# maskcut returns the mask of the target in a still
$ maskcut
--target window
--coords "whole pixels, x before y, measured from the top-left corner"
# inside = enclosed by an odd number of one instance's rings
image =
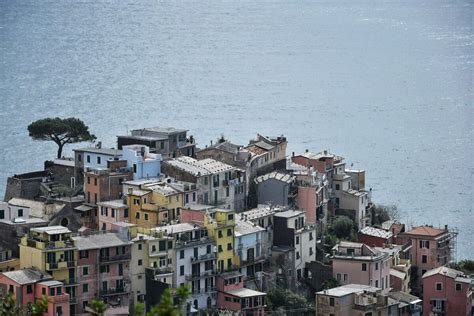
[[[300,280],[302,276],[301,273],[301,269],[297,269],[297,279]]]
[[[115,218],[115,209],[111,209],[111,217],[114,218]]]
[[[228,214],[228,220],[230,221],[234,220],[234,214]]]
[[[79,255],[80,259],[84,258],[88,258],[88,256],[89,258],[88,253],[89,255],[88,250],[83,250],[79,252]]]
[[[232,245],[233,244],[229,243],[227,245],[227,250],[232,250]]]
[[[311,247],[310,246],[309,251],[310,256],[314,255],[313,254],[313,248]]]
[[[377,279],[375,282],[375,287],[378,287],[379,286],[379,282]]]
[[[222,238],[223,236],[223,234],[221,230],[219,230],[218,233],[218,238]]]
[[[348,280],[348,274],[343,274],[343,280],[346,281]]]
[[[4,210],[0,210],[0,219],[4,219],[5,217],[5,211]]]
[[[142,250],[142,245],[140,242],[138,245],[138,250]]]
[[[338,190],[336,191],[340,190],[340,185],[338,184],[335,185],[335,190]]]
[[[85,293],[87,293],[89,289],[88,286],[89,284],[88,283],[84,283],[83,286],[82,292]]]
[[[123,270],[123,265],[121,262],[118,266],[118,272],[119,276],[123,276],[124,275]]]
[[[80,154],[78,154],[78,161],[81,162],[82,160],[82,155]]]
[[[337,281],[341,281],[341,274],[339,273],[338,272],[336,276],[338,277],[336,277]]]
[[[218,248],[218,252],[223,252],[223,250],[222,245],[219,245]]]
[[[18,217],[22,217],[23,215],[23,209],[18,209]]]
[[[127,218],[128,218],[129,214],[129,212],[127,208],[125,208],[124,211],[124,217]]]
[[[31,284],[28,284],[27,287],[27,293],[29,294],[33,292],[33,289]]]
[[[55,288],[51,288],[53,287],[49,288],[49,296],[55,296]]]
[[[300,259],[300,253],[298,252],[296,252],[296,259]]]
[[[230,193],[229,187],[226,187],[226,197],[229,197]]]
[[[183,276],[184,274],[184,265],[181,265],[180,268],[180,276]]]
[[[56,309],[56,315],[61,316],[63,313],[62,306],[57,306]]]
[[[100,273],[106,273],[110,272],[110,270],[109,265],[103,265],[101,266],[100,267]]]
[[[133,164],[133,173],[137,173],[137,165],[135,164]]]
[[[46,289],[44,288],[42,288],[42,295],[46,295]],[[10,285],[11,289],[10,292],[13,292],[13,287],[14,286]]]
[[[136,219],[140,219],[140,212],[136,212],[136,217],[135,215]]]
[[[230,229],[227,229],[227,236],[232,236],[232,229],[228,228]]]
[[[310,232],[309,237],[310,242],[312,239],[313,241],[313,236],[312,232]]]
[[[94,178],[94,185],[97,186],[98,180],[97,182],[97,178]]]
[[[367,271],[367,264],[366,263],[362,263],[362,271]]]
[[[443,289],[443,284],[439,282],[437,282],[435,286],[436,286],[435,289],[436,287],[436,291],[442,291]]]
[[[378,270],[378,263],[376,261],[375,266],[375,270]]]
[[[83,267],[82,271],[82,275],[84,275],[84,276],[89,274],[89,270],[88,267]]]
[[[83,309],[87,309],[86,308],[88,305],[88,301],[83,301]]]
[[[138,265],[141,266],[142,264],[142,259],[139,259],[138,261]]]
[[[97,157],[97,164],[101,164],[101,157]]]
[[[460,283],[456,283],[455,286],[455,290],[457,291],[461,291],[462,289],[462,284]]]
[[[180,250],[180,259],[183,259],[184,258],[184,254],[185,254],[184,250]]]
[[[296,236],[295,239],[295,244],[298,245],[299,245],[299,236]]]
[[[149,218],[149,214],[148,213],[144,213],[144,218],[147,222]]]
[[[329,300],[329,305],[331,306],[335,306],[335,299],[331,297]]]
[[[90,155],[87,155],[86,159],[88,164],[89,162],[90,164]]]
[[[429,245],[429,241],[427,240],[420,240],[420,248],[424,248],[428,249],[430,248]]]
[[[427,263],[427,256],[426,255],[422,255],[422,263]]]

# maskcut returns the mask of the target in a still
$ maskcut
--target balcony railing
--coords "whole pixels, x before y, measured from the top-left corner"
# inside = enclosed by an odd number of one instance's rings
[[[214,253],[206,253],[208,254],[201,255],[197,257],[191,257],[191,261],[192,263],[216,259],[216,254]]]
[[[76,266],[76,262],[74,261],[59,261],[61,262],[56,262],[46,263],[46,270],[52,270],[65,269]]]
[[[173,273],[173,268],[169,267],[162,268],[158,267],[149,267],[154,271],[154,275],[170,274]]]
[[[101,255],[100,258],[100,262],[102,263],[116,261],[121,261],[130,260],[131,258],[131,254],[129,253],[125,254],[115,255],[108,255],[110,256],[105,255]]]
[[[27,238],[26,241],[26,246],[38,249],[50,250],[66,248],[74,248],[74,243],[71,241],[63,241],[47,242],[36,240],[31,238]]]
[[[189,275],[185,275],[185,279],[189,281],[203,278],[215,275],[215,271],[213,270],[207,270],[209,271],[205,271],[198,273],[194,273]]]
[[[61,295],[53,296],[49,296],[54,303],[59,303],[68,302],[69,300],[69,295],[67,294],[63,294]]]
[[[195,245],[211,243],[214,241],[209,237],[201,237],[200,239],[186,240],[177,240],[175,244],[176,248],[187,247],[191,247],[189,246]]]
[[[129,290],[124,287],[118,287],[120,288],[102,289],[101,288],[100,294],[103,295],[113,295],[124,294],[128,292],[128,291]]]
[[[77,301],[77,297],[70,297],[69,302],[71,304],[77,304],[78,300]]]
[[[261,255],[259,256],[251,257],[247,257],[247,259],[246,260],[242,260],[241,263],[242,265],[246,265],[263,261],[265,260],[265,256]]]

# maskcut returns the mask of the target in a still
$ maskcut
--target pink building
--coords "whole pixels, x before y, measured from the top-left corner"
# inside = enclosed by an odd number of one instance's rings
[[[121,200],[112,200],[114,201],[99,202],[97,203],[99,211],[98,213],[99,223],[99,230],[112,230],[114,226],[117,222],[130,222],[128,206]]]
[[[454,315],[463,316],[472,315],[472,292],[470,288],[471,279],[466,277],[462,272],[445,267],[438,267],[427,272],[422,276],[423,284],[423,315]]]
[[[79,253],[78,266],[77,265],[79,280],[76,313],[85,313],[87,304],[94,298],[100,298],[108,304],[108,308],[112,311],[116,310],[116,314],[121,314],[121,310],[127,311],[129,307],[130,291],[131,291],[130,276],[131,244],[127,238],[117,233],[109,233],[111,232],[73,237],[76,246]]]
[[[235,272],[231,272],[227,273],[223,273],[216,277],[216,287],[218,292],[217,297],[217,308],[240,313],[239,315],[245,316],[254,315],[265,315],[265,299],[266,293],[244,288],[243,278],[242,274]]]
[[[70,303],[69,294],[66,293],[64,289],[63,283],[55,280],[49,275],[33,268],[25,269],[7,272],[0,274],[0,288],[2,293],[11,292],[14,298],[22,307],[26,307],[31,304],[35,303],[36,301],[41,300],[43,295],[47,297],[49,302],[48,307],[48,311],[45,315],[51,316],[70,315]]]
[[[434,228],[430,226],[418,226],[402,234],[411,240],[412,247],[411,252],[411,260],[412,266],[416,267],[416,275],[412,280],[413,289],[416,294],[421,293],[421,286],[422,282],[421,278],[426,272],[435,268],[447,265],[452,261],[451,254],[451,248],[454,244],[453,239],[456,236],[448,231],[447,227],[444,229]]]
[[[386,253],[379,252],[364,244],[360,243],[342,241],[333,248],[332,262],[333,272],[333,276],[341,285],[350,284],[359,284],[372,286],[383,289],[390,287],[390,256]]]

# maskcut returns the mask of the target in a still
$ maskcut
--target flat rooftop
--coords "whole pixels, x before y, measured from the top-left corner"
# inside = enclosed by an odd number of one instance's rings
[[[114,156],[121,156],[122,154],[122,150],[117,149],[113,148],[102,148],[89,147],[85,148],[75,149],[73,151],[85,152],[89,153],[93,153],[105,155]]]
[[[341,297],[355,293],[363,292],[363,291],[375,293],[376,292],[381,291],[381,289],[379,288],[366,285],[356,284],[347,284],[349,285],[345,285],[338,287],[330,289],[317,292],[316,294],[321,295],[326,295],[336,297]]]
[[[292,210],[287,210],[285,211],[275,212],[274,216],[277,217],[290,218],[298,216],[305,213],[304,211]]]
[[[98,234],[84,235],[80,236],[76,236],[72,238],[75,242],[75,244],[78,250],[85,250],[105,248],[121,246],[132,244],[132,243],[119,235],[115,233],[100,233]]]

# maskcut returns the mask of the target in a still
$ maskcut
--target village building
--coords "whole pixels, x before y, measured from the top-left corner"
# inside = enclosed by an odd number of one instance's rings
[[[341,285],[350,284],[360,284],[377,287],[383,290],[390,287],[390,256],[386,253],[378,251],[362,243],[342,241],[333,247],[333,252],[331,258],[333,269],[333,276]]]
[[[445,267],[439,267],[430,270],[423,274],[422,278],[423,292],[423,316],[440,315],[472,315],[472,279],[467,277],[463,272],[453,269]]]
[[[397,301],[391,298],[387,295],[383,293],[382,289],[368,285],[356,284],[347,284],[345,285],[317,292],[316,295],[316,316],[337,315],[342,316],[365,315],[398,315],[399,305]]]
[[[54,280],[52,276],[42,271],[32,268],[25,268],[25,269],[0,273],[0,294],[11,293],[16,302],[22,307],[30,307],[45,296],[48,302],[47,311],[44,315],[52,316],[61,315],[70,315],[70,296],[65,292],[64,283]]]
[[[295,199],[297,195],[297,188],[294,184],[296,177],[289,174],[277,171],[274,171],[267,174],[254,178],[257,188],[258,204],[264,204],[286,206],[295,206]]]
[[[178,129],[170,127],[166,128],[162,127],[155,127],[151,128],[147,128],[131,130],[131,135],[117,136],[118,140],[118,148],[121,149],[127,145],[144,145],[150,148],[150,152],[161,155],[165,159],[178,157],[183,155],[187,156],[194,157],[196,148],[195,140],[193,136],[187,136],[188,130],[182,129]]]
[[[412,265],[415,269],[412,281],[412,288],[416,294],[422,293],[422,276],[428,271],[439,267],[447,265],[453,261],[452,251],[455,244],[456,233],[448,230],[448,228],[435,228],[431,226],[418,226],[402,234],[410,240],[412,246],[411,251],[411,257]]]
[[[244,210],[245,206],[245,171],[212,159],[197,160],[189,157],[179,157],[179,158],[168,160],[164,162],[162,167],[164,173],[178,180],[195,183],[197,187],[197,203],[202,204],[209,204],[238,211]]]

